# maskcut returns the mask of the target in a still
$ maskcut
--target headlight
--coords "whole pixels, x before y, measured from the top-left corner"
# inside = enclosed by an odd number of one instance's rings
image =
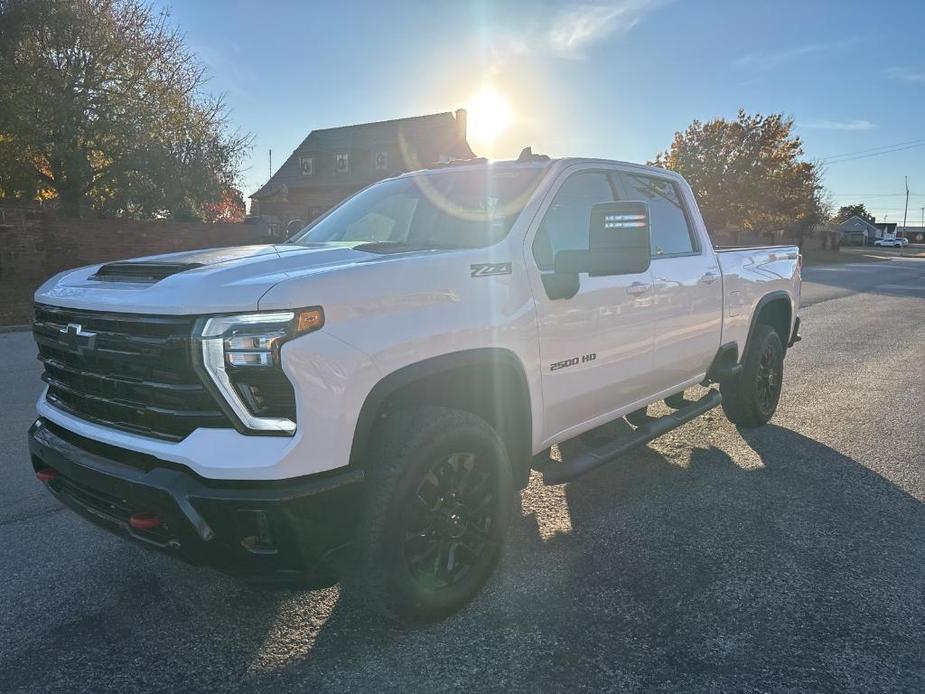
[[[287,340],[320,329],[324,323],[324,315],[320,306],[306,309],[211,317],[201,321],[198,336],[201,347],[201,364],[205,374],[231,412],[246,429],[257,432],[273,432],[291,434],[295,431],[295,400],[292,385],[281,369],[280,349]]]

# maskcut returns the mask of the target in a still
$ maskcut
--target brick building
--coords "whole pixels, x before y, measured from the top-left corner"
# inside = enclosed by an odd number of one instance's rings
[[[271,232],[283,234],[310,221],[351,194],[377,180],[401,173],[426,167],[436,162],[474,157],[466,139],[466,110],[460,109],[453,114],[449,112],[312,131],[273,175],[267,183],[251,196],[251,216],[270,226]]]

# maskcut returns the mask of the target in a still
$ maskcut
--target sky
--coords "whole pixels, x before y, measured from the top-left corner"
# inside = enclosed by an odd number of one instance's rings
[[[552,156],[589,156],[644,163],[669,146],[674,134],[696,119],[733,118],[738,110],[792,115],[807,158],[824,164],[824,181],[834,205],[862,202],[880,220],[903,222],[904,176],[910,181],[909,225],[920,224],[925,198],[925,2],[790,0],[755,2],[715,0],[604,0],[597,2],[342,1],[338,2],[161,0],[211,74],[208,90],[225,94],[233,126],[255,137],[241,182],[246,197],[269,178],[269,149],[276,169],[312,129],[470,108],[470,143],[477,154],[494,159],[513,158],[525,145]]]

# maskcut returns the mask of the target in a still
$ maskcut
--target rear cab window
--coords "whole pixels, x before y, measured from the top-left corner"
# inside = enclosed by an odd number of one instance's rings
[[[696,254],[700,252],[700,245],[691,227],[680,190],[675,182],[667,178],[626,172],[619,172],[618,176],[626,199],[648,202],[650,212],[651,240],[651,252],[653,258]]]

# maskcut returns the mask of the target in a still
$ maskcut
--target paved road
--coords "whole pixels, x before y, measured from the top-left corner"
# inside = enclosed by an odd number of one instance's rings
[[[442,624],[411,631],[395,629],[340,600],[337,588],[311,593],[255,591],[214,573],[189,568],[111,537],[58,507],[31,477],[23,441],[38,383],[29,336],[0,333],[0,387],[6,406],[0,429],[0,687],[4,691],[492,691],[579,690],[925,691],[925,434],[925,261],[897,260],[806,269],[804,341],[788,356],[786,386],[779,413],[769,427],[740,434],[715,411],[614,464],[564,488],[543,488],[536,479],[523,494],[523,508],[501,571],[472,606]]]

